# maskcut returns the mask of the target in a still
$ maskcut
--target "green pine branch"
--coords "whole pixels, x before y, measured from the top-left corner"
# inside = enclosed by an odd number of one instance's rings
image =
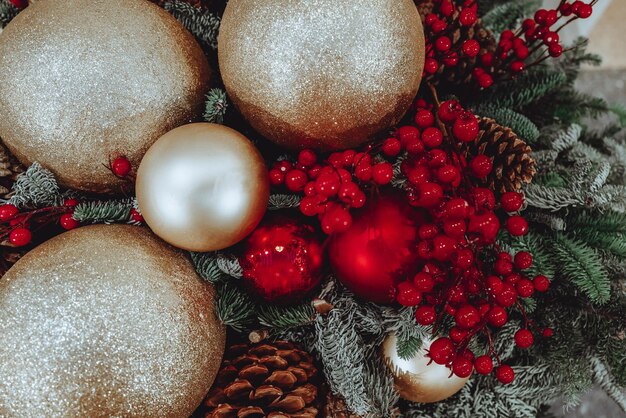
[[[218,259],[215,253],[203,253],[191,252],[191,258],[197,272],[202,278],[212,283],[216,283],[228,280],[229,278],[218,265]]]
[[[20,11],[8,0],[0,0],[0,28],[4,28]]]
[[[243,332],[250,329],[253,325],[255,321],[256,305],[249,296],[235,285],[227,283],[217,286],[218,293],[217,312],[218,316],[223,323],[239,332]]]
[[[607,273],[603,266],[601,258],[597,252],[580,240],[573,239],[564,234],[557,234],[553,242],[554,244],[552,251],[555,263],[559,266],[559,272],[560,276],[575,284],[579,290],[583,292],[593,303],[602,304],[607,303],[611,296],[611,284]]]
[[[517,2],[510,2],[498,5],[494,7],[487,13],[482,18],[483,23],[494,33],[500,33],[505,30],[517,28],[520,20],[537,10],[540,5],[540,2],[536,0],[531,1]]]
[[[203,116],[206,121],[212,123],[222,124],[228,108],[228,101],[226,92],[219,88],[213,88],[208,93],[206,97],[204,116]]]
[[[316,313],[310,303],[304,303],[296,306],[288,306],[284,307],[271,305],[263,305],[258,314],[260,324],[271,329],[282,330],[311,324],[315,320]]]
[[[276,210],[294,208],[299,207],[301,198],[299,195],[291,194],[272,194],[269,199],[268,206],[268,210]]]
[[[38,162],[34,162],[26,171],[18,176],[16,181],[13,186],[13,196],[9,199],[9,203],[21,208],[39,208],[57,205],[62,199],[59,186],[53,173],[41,166]]]
[[[109,224],[114,223],[132,223],[131,211],[135,206],[135,199],[123,199],[125,200],[94,201],[79,203],[74,210],[73,218],[84,224],[94,223],[92,224],[101,223]]]
[[[217,49],[217,41],[220,24],[220,18],[216,16],[208,11],[197,8],[183,1],[174,0],[169,2],[165,3],[164,8],[171,14],[200,41],[200,43],[213,49]]]
[[[533,122],[525,116],[510,109],[488,105],[484,105],[476,108],[476,113],[482,116],[492,118],[501,125],[509,127],[521,138],[530,144],[539,137],[539,130]]]

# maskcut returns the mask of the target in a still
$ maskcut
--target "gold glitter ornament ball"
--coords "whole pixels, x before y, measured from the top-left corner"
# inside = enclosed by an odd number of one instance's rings
[[[461,378],[455,375],[451,376],[451,370],[445,366],[434,363],[426,355],[432,341],[425,341],[422,347],[416,355],[409,359],[403,359],[398,354],[398,342],[396,334],[389,334],[383,344],[383,355],[388,366],[394,376],[395,385],[398,392],[403,399],[414,402],[427,403],[438,402],[448,398],[456,393],[465,385],[469,378]]]
[[[230,0],[223,15],[218,42],[220,70],[229,95],[242,113],[259,132],[276,143],[291,148],[343,149],[357,146],[379,132],[397,123],[407,110],[419,87],[424,63],[424,35],[419,14],[412,0]]]
[[[111,226],[98,225],[81,228],[56,237],[34,249],[13,266],[0,281],[0,416],[6,418],[57,417],[156,417],[187,418],[201,402],[212,383],[221,362],[225,341],[225,330],[214,313],[215,295],[213,288],[199,278],[186,256],[161,241],[144,228],[123,225]]]
[[[200,47],[190,33],[162,8],[143,0],[46,0],[34,3],[19,14],[0,35],[0,136],[13,153],[26,165],[36,161],[54,172],[61,183],[72,188],[101,193],[118,191],[122,182],[105,167],[112,156],[125,155],[136,167],[149,146],[164,133],[191,120],[201,114],[210,76],[209,64]]]

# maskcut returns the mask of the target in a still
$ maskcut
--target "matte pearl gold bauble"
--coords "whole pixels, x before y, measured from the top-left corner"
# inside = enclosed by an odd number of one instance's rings
[[[292,148],[342,149],[357,146],[376,134],[397,123],[407,110],[419,87],[424,63],[424,36],[420,18],[413,0],[230,0],[224,13],[219,36],[219,65],[225,85],[230,97],[256,130],[276,143]]]
[[[25,9],[8,25],[0,37],[0,137],[21,162],[28,165],[36,161],[52,171],[63,185],[73,188],[101,193],[118,191],[122,182],[105,167],[113,156],[125,155],[136,167],[150,145],[162,134],[193,119],[201,114],[210,76],[208,62],[197,42],[174,18],[161,8],[144,0],[53,0],[37,2]]]
[[[145,221],[157,235],[174,246],[191,251],[206,252],[226,248],[242,240],[257,226],[266,211],[269,195],[269,182],[266,166],[259,152],[247,138],[233,129],[218,124],[198,123],[184,126],[171,131],[159,139],[146,154],[138,170],[136,188],[138,204]]]
[[[200,403],[211,385],[221,362],[225,341],[225,329],[214,313],[215,293],[212,287],[200,279],[186,256],[164,243],[144,228],[118,225],[110,226],[99,225],[80,228],[52,239],[31,251],[10,269],[0,281],[0,416],[7,418],[44,417],[154,417],[180,418],[189,416]]]
[[[394,377],[396,388],[403,399],[414,402],[429,403],[437,402],[448,398],[458,392],[470,378],[460,378],[455,375],[451,376],[451,370],[443,365],[439,365],[434,362],[430,363],[430,358],[426,357],[431,341],[424,341],[423,346],[416,355],[409,359],[401,359],[397,352],[397,338],[395,334],[390,334],[383,343],[383,355]]]

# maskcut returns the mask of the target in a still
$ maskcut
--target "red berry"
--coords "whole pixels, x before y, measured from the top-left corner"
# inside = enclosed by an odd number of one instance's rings
[[[439,63],[433,58],[426,58],[424,66],[424,71],[428,74],[435,74],[437,71],[439,67]]]
[[[422,207],[429,208],[433,207],[439,204],[443,197],[443,190],[439,184],[428,182],[424,183],[417,184],[418,205]]]
[[[474,261],[474,255],[473,251],[467,248],[463,248],[456,251],[453,258],[454,265],[459,268],[464,270],[470,268]]]
[[[546,21],[547,16],[548,12],[546,9],[540,9],[535,12],[534,19],[537,23],[542,24],[544,24]]]
[[[544,338],[548,338],[552,337],[554,333],[552,329],[550,328],[545,328],[542,333],[542,334]]]
[[[441,104],[437,112],[439,119],[444,123],[448,124],[454,122],[461,113],[462,113],[463,109],[457,100],[448,100],[441,103]]]
[[[435,322],[436,318],[436,312],[434,307],[429,305],[424,305],[419,307],[416,311],[415,315],[417,323],[424,326],[431,325]]]
[[[451,183],[460,176],[460,172],[458,168],[450,164],[448,164],[441,167],[437,170],[437,178],[440,182],[445,183]]]
[[[398,128],[397,132],[398,137],[402,144],[405,144],[410,141],[415,140],[420,140],[420,132],[417,127],[411,126],[403,126]]]
[[[29,229],[21,227],[22,228],[17,228],[11,231],[9,238],[10,243],[17,247],[27,246],[31,241],[32,237],[32,233]]]
[[[29,4],[29,1],[27,0],[10,0],[10,3],[14,5],[17,9],[22,9],[26,8]]]
[[[478,374],[486,375],[491,373],[493,369],[493,362],[490,356],[486,355],[482,355],[477,357],[474,362],[474,366]]]
[[[454,7],[451,1],[447,0],[443,1],[442,0],[439,10],[442,15],[448,17],[454,12]]]
[[[449,338],[441,337],[436,340],[432,342],[429,351],[429,355],[434,362],[438,364],[443,365],[448,363],[454,358],[455,354],[455,350],[453,342]]]
[[[496,295],[496,300],[499,305],[506,308],[514,305],[517,299],[517,293],[511,284],[507,283],[503,283],[502,289],[500,293]]]
[[[506,192],[501,196],[500,200],[500,204],[502,209],[507,212],[517,212],[522,208],[524,201],[523,195],[519,193],[513,192]]]
[[[459,60],[458,55],[456,52],[448,52],[444,58],[443,61],[444,64],[449,67],[452,67],[457,65]]]
[[[533,280],[533,284],[535,289],[539,292],[546,292],[549,288],[550,284],[550,280],[545,276],[543,275],[537,275]]]
[[[506,226],[507,230],[511,235],[516,236],[522,236],[527,234],[529,229],[527,221],[521,216],[511,216],[506,222]]]
[[[532,346],[534,342],[534,337],[532,333],[527,329],[519,329],[515,334],[514,338],[515,342],[518,347],[526,349]]]
[[[497,327],[501,327],[506,324],[508,320],[508,316],[506,310],[499,306],[493,306],[488,313],[488,321],[490,325]]]
[[[300,211],[306,216],[316,216],[319,212],[320,202],[318,197],[305,196],[300,203]]]
[[[435,121],[433,113],[430,111],[425,109],[421,109],[417,111],[415,118],[415,122],[419,127],[423,129],[434,125]]]
[[[71,230],[76,228],[80,226],[80,223],[76,220],[74,219],[72,214],[68,213],[66,214],[61,215],[60,220],[60,224],[63,229],[67,230]]]
[[[454,374],[461,378],[465,378],[471,375],[473,369],[473,365],[472,361],[462,356],[457,356],[454,360],[452,364],[452,370]]]
[[[480,322],[481,316],[477,309],[471,305],[464,305],[459,308],[456,313],[455,317],[455,321],[457,325],[461,328],[466,329],[470,329],[476,326]]]
[[[448,219],[464,219],[468,217],[470,208],[468,203],[465,199],[461,198],[453,198],[444,204],[443,215]]]
[[[469,57],[472,58],[476,57],[479,54],[480,50],[480,45],[477,40],[470,39],[472,40],[466,40],[463,44],[462,49],[464,54]]]
[[[440,36],[435,42],[435,47],[438,51],[442,52],[446,52],[447,51],[451,48],[452,44],[451,39],[446,36]]]
[[[511,65],[510,67],[513,72],[517,73],[521,72],[525,69],[525,65],[524,62],[520,61],[514,61]]]
[[[422,166],[418,166],[410,170],[407,177],[410,183],[416,186],[421,184],[426,183],[431,181],[431,172],[429,168]]]
[[[383,143],[382,150],[385,155],[389,157],[394,157],[401,153],[402,146],[401,142],[395,138],[387,138]]]
[[[276,168],[272,168],[274,169],[269,170],[269,175],[270,183],[274,186],[278,186],[283,184],[285,180],[285,174],[280,170]]]
[[[398,302],[403,306],[416,306],[420,303],[422,298],[422,294],[416,288],[413,283],[409,282],[403,282],[398,284],[397,289],[397,294],[396,298]]]
[[[485,243],[493,243],[500,229],[500,222],[493,212],[488,212],[484,213],[478,213],[470,216],[470,221],[468,227],[468,231],[479,235]]]
[[[298,162],[307,168],[312,166],[316,163],[317,159],[317,156],[315,152],[311,150],[307,149],[301,151],[300,152],[298,156]]]
[[[352,223],[352,218],[348,210],[341,207],[334,207],[326,212],[322,219],[322,228],[327,234],[335,232],[339,233],[347,231],[351,227]]]
[[[316,179],[319,175],[322,169],[322,166],[318,164],[315,164],[315,165],[308,169],[308,174],[311,179]]]
[[[515,48],[515,54],[518,60],[525,60],[529,55],[529,51],[528,47],[524,46],[520,46],[520,47]]]
[[[379,163],[372,167],[372,178],[375,183],[379,185],[384,185],[388,184],[392,181],[393,177],[393,166],[387,162]]]
[[[285,184],[288,189],[293,192],[302,192],[309,179],[306,173],[301,170],[295,169],[288,172],[285,176]]]
[[[584,4],[580,4],[575,13],[579,17],[583,19],[589,18],[592,14],[593,10],[591,5],[582,3]]]
[[[472,26],[477,20],[477,16],[476,12],[472,9],[471,8],[467,8],[463,10],[462,10],[459,16],[459,22],[464,26]]]
[[[5,204],[0,206],[0,221],[5,222],[10,220],[14,218],[19,212],[18,208],[15,206],[11,204]]]
[[[498,259],[494,264],[494,269],[497,274],[502,276],[506,276],[512,273],[513,269],[513,265],[509,260],[503,259]]]
[[[560,40],[558,33],[550,31],[547,31],[542,37],[545,44],[548,45],[557,44]]]
[[[69,199],[65,199],[63,203],[63,206],[70,208],[72,208],[76,207],[79,203],[80,202],[76,199],[72,198],[67,198]]]
[[[327,197],[331,197],[337,194],[340,186],[340,180],[338,174],[331,170],[331,171],[324,172],[320,173],[320,174],[316,180],[316,191],[321,195]]]
[[[513,382],[515,375],[513,369],[509,366],[504,364],[499,366],[496,370],[496,378],[503,384],[508,384],[512,382]]]
[[[144,219],[140,212],[133,208],[130,210],[130,214],[131,220],[137,223],[141,223],[144,222]]]
[[[451,340],[457,344],[458,344],[468,335],[468,331],[464,330],[461,329],[455,326],[450,329],[449,336]]]
[[[503,283],[501,279],[499,277],[495,276],[489,276],[486,280],[487,284],[487,288],[490,292],[493,295],[495,295],[500,294],[503,288]]]
[[[531,254],[528,252],[524,251],[520,251],[515,255],[514,262],[516,268],[520,270],[524,270],[529,268],[531,267],[533,262],[533,258]]]
[[[556,58],[561,56],[563,52],[563,48],[561,45],[557,44],[551,44],[548,49],[550,56]]]
[[[473,175],[478,178],[484,178],[488,176],[491,172],[493,168],[493,163],[491,159],[485,155],[479,155],[475,157],[470,161],[470,168]]]
[[[520,280],[515,284],[516,290],[519,296],[523,298],[527,298],[531,297],[534,292],[534,287],[533,282],[525,278]]]
[[[507,275],[505,279],[506,282],[511,284],[514,285],[518,283],[521,279],[522,278],[520,274],[516,273],[510,273],[512,274]]]
[[[130,161],[125,157],[121,156],[116,158],[115,158],[111,164],[111,169],[114,174],[119,177],[126,177],[131,171],[132,167]]]
[[[474,188],[471,193],[472,201],[476,209],[482,209],[493,210],[495,207],[495,195],[490,189],[486,188]]]
[[[419,272],[414,276],[413,282],[417,289],[419,291],[427,293],[432,291],[435,285],[435,282],[432,275],[428,273],[424,272]]]
[[[456,249],[456,240],[444,235],[437,235],[433,240],[432,255],[436,260],[441,261],[447,261]]]
[[[548,10],[545,21],[545,26],[549,27],[555,24],[557,21],[559,17],[558,16],[557,10],[553,9],[549,10]]]
[[[453,128],[453,132],[457,139],[463,142],[470,142],[475,140],[477,136],[479,130],[479,126],[478,121],[475,115],[468,111],[463,111],[455,121]]]
[[[444,21],[440,20],[437,20],[432,24],[431,29],[432,29],[434,33],[440,33],[446,30],[447,29],[447,25]]]
[[[421,138],[424,145],[430,148],[438,148],[441,144],[443,139],[443,135],[441,131],[437,128],[433,127],[428,127],[430,128],[425,129],[423,133]]]
[[[483,74],[478,77],[478,83],[481,88],[489,88],[492,84],[493,86],[493,79],[491,75],[487,74]]]

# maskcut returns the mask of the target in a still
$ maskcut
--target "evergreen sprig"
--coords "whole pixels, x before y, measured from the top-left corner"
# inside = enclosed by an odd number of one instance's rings
[[[204,116],[203,116],[206,121],[212,123],[222,124],[228,108],[228,101],[226,93],[223,89],[217,88],[213,88],[208,93],[206,97]]]
[[[13,195],[8,202],[20,208],[40,208],[59,204],[62,199],[59,186],[53,173],[41,166],[38,162],[34,162],[25,172],[19,175],[13,186]]]
[[[169,2],[165,3],[164,8],[170,13],[197,38],[200,43],[213,49],[217,49],[217,39],[221,21],[219,17],[208,11],[197,8],[183,1],[178,0],[174,0]]]
[[[0,28],[4,28],[20,11],[8,0],[0,0]]]
[[[135,199],[124,199],[122,200],[96,201],[92,201],[80,203],[75,207],[73,218],[84,224],[94,223],[102,223],[106,224],[119,223],[133,223],[131,215],[131,210],[135,208],[136,203]]]

